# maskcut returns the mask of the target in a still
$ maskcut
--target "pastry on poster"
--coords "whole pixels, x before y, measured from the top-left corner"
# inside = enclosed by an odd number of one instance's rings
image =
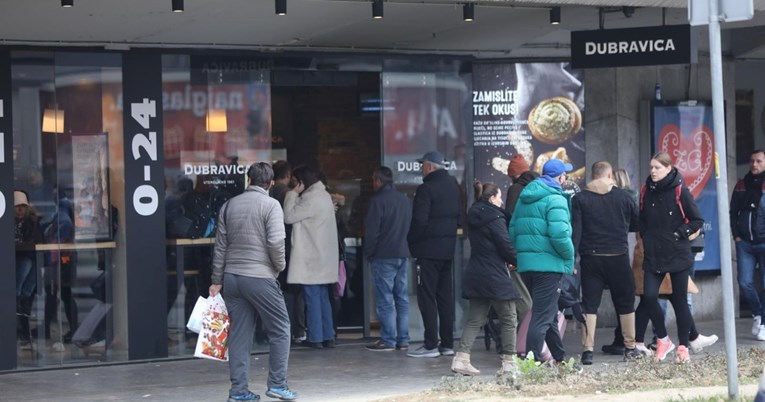
[[[581,130],[582,122],[581,112],[575,102],[565,97],[557,96],[540,101],[531,111],[528,118],[528,126],[534,138],[544,143],[552,145],[560,144],[570,139]]]
[[[533,170],[540,174],[542,173],[542,169],[544,164],[551,159],[558,159],[566,163],[572,163],[567,153],[566,149],[562,147],[559,147],[552,151],[546,152],[539,155],[534,165]],[[582,167],[567,174],[568,180],[577,183],[583,182],[586,168]]]

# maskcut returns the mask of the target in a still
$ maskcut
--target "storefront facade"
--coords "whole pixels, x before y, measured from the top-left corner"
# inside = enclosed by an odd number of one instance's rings
[[[411,196],[422,179],[416,159],[434,148],[448,157],[450,173],[462,183],[466,207],[471,202],[473,179],[491,180],[507,186],[503,172],[512,153],[526,152],[532,168],[546,157],[568,158],[579,171],[571,187],[584,185],[588,165],[603,159],[629,171],[635,189],[644,180],[652,147],[650,110],[658,82],[665,100],[710,100],[708,58],[693,64],[572,70],[564,57],[515,60],[439,54],[260,52],[208,48],[191,50],[155,48],[119,50],[97,48],[5,46],[0,51],[0,251],[10,267],[26,257],[32,267],[22,275],[10,268],[0,272],[0,371],[47,368],[193,356],[196,337],[184,327],[196,297],[207,295],[214,230],[220,204],[244,190],[246,166],[256,161],[288,160],[292,165],[314,164],[326,174],[331,190],[345,198],[338,211],[348,230],[344,238],[350,281],[336,321],[340,331],[354,331],[368,337],[375,320],[372,288],[360,248],[363,243],[363,218],[372,188],[371,173],[380,163],[393,168],[397,187]],[[563,94],[579,107],[580,129],[566,138],[544,142],[524,132],[529,111],[540,101]],[[34,246],[19,249],[14,242],[15,190],[22,190],[37,213],[38,238]],[[720,277],[713,275],[696,281],[708,297],[699,298],[693,312],[699,320],[721,316]],[[469,254],[469,242],[460,234],[454,264],[458,333],[465,304],[460,297],[461,270]],[[735,62],[726,60],[724,68],[727,115],[736,114]],[[415,341],[423,334],[413,286],[410,282],[410,331]],[[728,166],[736,166],[736,136],[728,135]],[[266,340],[259,332],[255,337],[256,351],[266,351]],[[727,119],[727,132],[736,133],[736,119]]]

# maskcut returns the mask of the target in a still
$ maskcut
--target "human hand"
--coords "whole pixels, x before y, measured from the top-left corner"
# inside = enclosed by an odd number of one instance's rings
[[[517,269],[517,267],[512,264],[507,263],[509,264],[507,264],[507,269],[510,271],[516,271]]]
[[[294,187],[293,191],[294,191],[299,194],[303,192],[305,188],[304,183],[302,182],[298,182],[296,186]]]
[[[209,293],[210,297],[215,297],[220,291],[222,287],[222,285],[220,285],[212,284],[209,288]]]

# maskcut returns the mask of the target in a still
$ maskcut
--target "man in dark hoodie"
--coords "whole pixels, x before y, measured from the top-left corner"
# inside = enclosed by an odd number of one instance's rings
[[[416,259],[417,291],[418,304],[422,317],[425,330],[424,337],[424,345],[406,354],[411,357],[426,357],[451,356],[455,354],[453,349],[455,313],[452,272],[453,258],[455,250],[457,231],[461,210],[461,196],[457,181],[445,170],[446,161],[443,155],[436,151],[430,151],[418,160],[422,164],[423,184],[417,188],[413,204],[412,220],[407,237],[410,252]]]
[[[635,286],[628,253],[628,232],[635,232],[638,228],[638,209],[630,194],[616,186],[613,180],[612,166],[606,161],[600,161],[593,164],[591,171],[592,179],[584,190],[572,198],[572,222],[574,247],[581,259],[581,273],[582,303],[585,316],[585,330],[582,337],[584,350],[581,357],[582,364],[588,365],[592,364],[597,313],[604,289],[607,285],[611,291],[611,297],[621,325],[625,348],[624,353],[625,358],[635,358],[640,355],[635,349],[635,316],[634,312]]]
[[[530,170],[529,164],[526,161],[520,154],[516,154],[511,160],[510,164],[509,164],[507,173],[514,183],[509,188],[507,192],[507,196],[505,204],[505,211],[507,215],[508,223],[511,218],[521,192],[526,185],[539,176],[539,174]]]
[[[730,218],[732,235],[735,239],[737,259],[738,282],[741,293],[746,300],[752,312],[753,318],[752,335],[759,340],[765,340],[765,326],[763,320],[765,301],[763,297],[758,295],[754,282],[754,276],[756,265],[760,266],[761,279],[765,281],[765,251],[765,245],[755,232],[757,216],[757,208],[765,188],[765,150],[754,150],[750,158],[750,172],[742,179],[737,182],[733,191],[730,204]]]

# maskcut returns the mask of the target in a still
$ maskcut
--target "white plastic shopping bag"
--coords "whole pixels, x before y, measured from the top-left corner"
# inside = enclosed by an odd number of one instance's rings
[[[220,361],[228,361],[228,335],[230,323],[226,307],[222,297],[219,294],[206,300],[208,305],[203,316],[202,327],[198,338],[194,355],[196,357]]]
[[[187,324],[187,328],[191,331],[199,334],[202,328],[202,323],[204,315],[208,307],[208,303],[206,298],[199,296],[197,301],[192,311]]]

